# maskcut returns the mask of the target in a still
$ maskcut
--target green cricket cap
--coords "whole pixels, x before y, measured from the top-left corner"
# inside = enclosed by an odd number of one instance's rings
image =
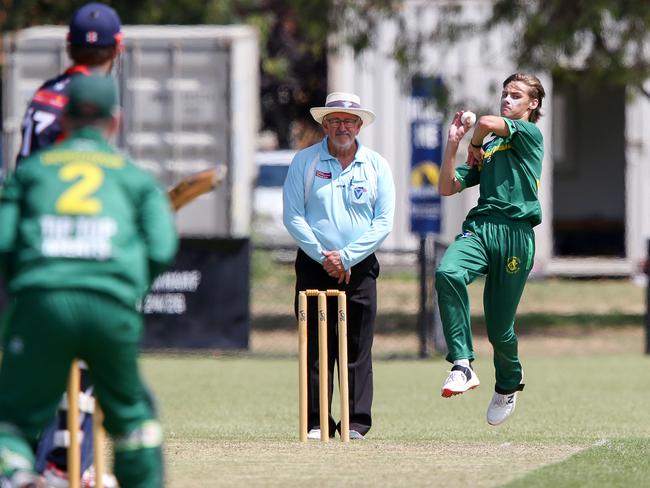
[[[115,115],[119,109],[117,88],[114,80],[111,76],[105,75],[95,75],[87,76],[79,75],[72,78],[68,92],[69,98],[66,108],[66,113],[70,116],[76,118],[93,118],[98,119],[105,118],[109,118]]]

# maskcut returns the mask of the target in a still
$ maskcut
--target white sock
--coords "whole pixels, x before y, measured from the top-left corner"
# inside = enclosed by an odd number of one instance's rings
[[[456,360],[452,363],[455,365],[459,365],[465,367],[470,368],[470,363],[469,359],[458,359],[460,360]]]

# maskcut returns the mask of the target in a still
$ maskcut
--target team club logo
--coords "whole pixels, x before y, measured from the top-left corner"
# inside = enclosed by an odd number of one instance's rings
[[[418,163],[411,171],[410,177],[411,181],[411,189],[416,190],[437,189],[439,178],[439,165],[433,161],[429,160],[425,160]]]
[[[515,273],[519,271],[521,262],[519,258],[515,256],[511,256],[513,257],[508,258],[506,264],[506,271],[511,274]]]
[[[86,42],[89,44],[95,44],[98,40],[98,36],[97,32],[93,31],[90,31],[86,33]]]

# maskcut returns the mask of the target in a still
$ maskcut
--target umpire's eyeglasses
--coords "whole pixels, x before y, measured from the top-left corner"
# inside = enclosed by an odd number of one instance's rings
[[[358,118],[356,119],[349,119],[329,118],[331,119],[326,119],[326,120],[331,126],[335,128],[340,126],[342,124],[347,128],[351,128],[356,126],[359,120]]]

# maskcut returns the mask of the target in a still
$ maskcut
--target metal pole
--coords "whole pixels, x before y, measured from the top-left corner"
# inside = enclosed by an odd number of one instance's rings
[[[429,357],[429,350],[427,338],[428,337],[427,328],[428,321],[427,300],[427,270],[426,247],[426,234],[420,234],[419,243],[419,278],[420,292],[419,303],[418,326],[419,341],[420,345],[419,356],[421,358]]]
[[[646,340],[645,351],[646,355],[650,354],[650,239],[648,239],[647,244],[647,248],[645,270],[646,275],[647,279],[646,286],[646,304],[645,327]]]

